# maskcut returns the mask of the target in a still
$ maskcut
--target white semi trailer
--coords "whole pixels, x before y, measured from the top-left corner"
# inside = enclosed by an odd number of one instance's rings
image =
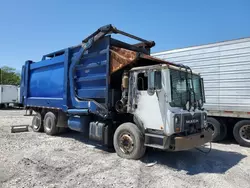
[[[189,47],[180,49],[170,50],[152,54],[154,56],[174,63],[187,65],[193,70],[200,73],[204,80],[205,93],[206,97],[205,109],[207,110],[209,116],[208,121],[209,126],[213,129],[213,140],[218,141],[224,139],[228,132],[232,132],[237,142],[241,145],[248,146],[250,147],[250,37],[235,40],[227,41],[204,45]]]
[[[13,104],[15,105],[20,103],[20,101],[18,101],[19,96],[18,87],[13,85],[0,85],[0,108],[6,106],[10,105],[8,104]]]

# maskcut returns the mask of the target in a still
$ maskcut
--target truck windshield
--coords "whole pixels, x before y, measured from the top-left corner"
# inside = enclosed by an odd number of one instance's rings
[[[200,76],[194,74],[192,75],[193,83],[191,81],[191,75],[189,72],[186,78],[186,72],[181,71],[172,69],[170,69],[171,90],[172,102],[169,104],[173,107],[184,107],[188,100],[189,100],[189,96],[191,93],[191,103],[193,103],[195,98],[196,101],[200,99],[202,99],[202,89],[200,83]],[[192,90],[192,85],[193,85],[193,89]],[[194,93],[195,93],[195,97],[194,98]]]

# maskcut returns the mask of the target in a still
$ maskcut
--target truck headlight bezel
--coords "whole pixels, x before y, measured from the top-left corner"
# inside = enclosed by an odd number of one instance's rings
[[[188,100],[185,106],[186,108],[186,110],[190,110],[190,102]]]
[[[199,106],[202,107],[203,107],[204,104],[202,99],[199,99],[198,102]]]
[[[207,128],[208,124],[207,123],[207,114],[205,112],[203,115],[204,128]]]
[[[181,130],[181,115],[180,114],[176,114],[173,119],[174,121],[174,131],[176,132],[180,132]]]
[[[175,125],[179,125],[180,123],[180,117],[179,116],[175,116],[174,120],[175,124]]]

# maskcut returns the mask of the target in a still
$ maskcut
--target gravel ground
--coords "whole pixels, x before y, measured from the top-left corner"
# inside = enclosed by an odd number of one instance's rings
[[[30,124],[32,117],[23,116],[24,111],[20,110],[0,110],[0,187],[87,187],[172,187],[217,187],[221,188],[226,187],[250,187],[250,148],[241,147],[231,142],[222,144],[212,143],[212,151],[207,155],[195,150],[180,152],[168,152],[149,150],[143,159],[135,161],[120,158],[113,152],[84,141],[81,134],[74,132],[70,132],[56,137],[48,136],[43,133],[35,133],[31,131],[19,133],[10,133],[10,125]],[[154,165],[150,166],[153,162],[158,162]]]

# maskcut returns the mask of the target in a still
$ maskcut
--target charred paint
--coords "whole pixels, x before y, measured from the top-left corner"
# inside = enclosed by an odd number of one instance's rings
[[[111,53],[111,73],[112,73],[126,66],[135,62],[137,54],[137,52],[136,52],[122,48],[114,47],[113,47],[110,49]]]
[[[129,65],[134,65],[130,67],[140,66],[138,60],[147,60],[147,62],[151,62],[147,64],[150,65],[159,64],[163,64],[175,66],[179,67],[176,64],[159,59],[146,54],[140,53],[130,50],[113,46],[110,49],[111,55],[110,64],[111,70],[111,74],[116,71],[125,67]]]

